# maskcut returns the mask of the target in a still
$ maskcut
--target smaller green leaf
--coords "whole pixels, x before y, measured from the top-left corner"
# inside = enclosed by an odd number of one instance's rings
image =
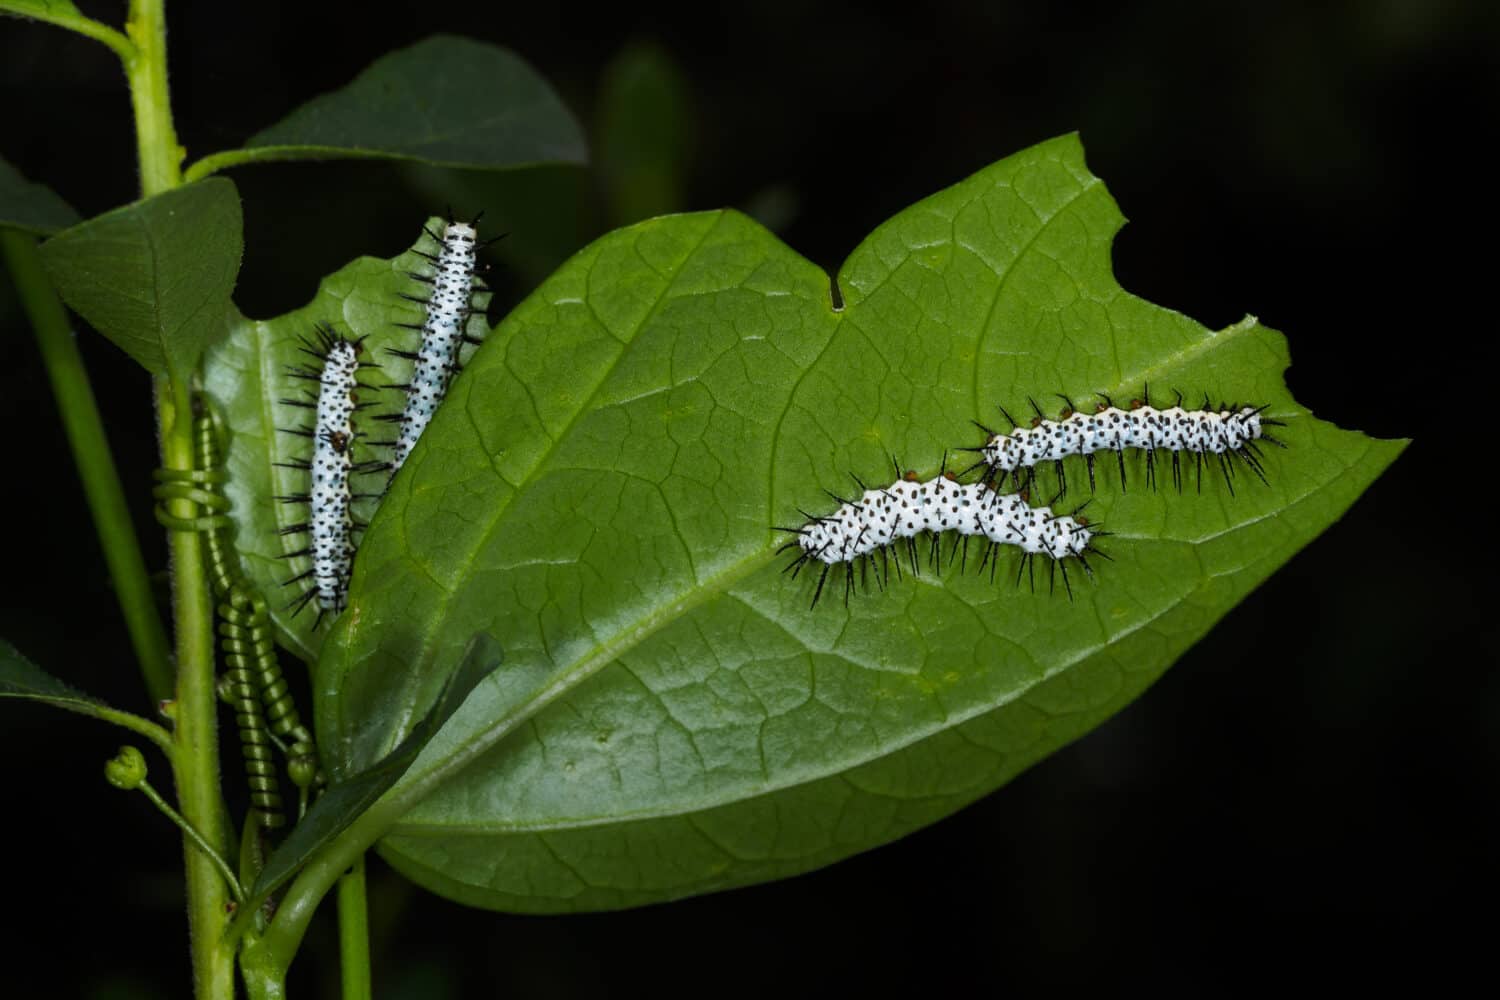
[[[494,169],[553,163],[583,163],[587,149],[579,126],[547,82],[510,50],[462,37],[435,36],[377,60],[346,87],[311,100],[280,122],[250,138],[244,148],[210,156],[189,170],[190,177],[244,162],[353,158],[409,159],[440,165]]]
[[[378,763],[353,776],[334,782],[316,801],[268,861],[252,890],[248,908],[253,908],[293,876],[312,855],[339,835],[404,775],[426,745],[480,681],[498,669],[504,654],[493,638],[482,633],[472,637],[457,668],[452,672],[428,713],[414,727],[407,738]]]
[[[0,158],[0,226],[8,226],[44,236],[76,224],[80,220],[77,212],[53,191],[43,185],[29,181],[8,163]]]
[[[7,641],[0,639],[0,697],[18,697],[70,707],[75,704],[84,705],[89,714],[102,703],[40,669]]]
[[[40,247],[44,264],[65,303],[154,374],[167,374],[180,383],[191,375],[204,351],[227,331],[233,290],[243,250],[241,206],[235,186],[226,179],[211,179],[128,205],[84,222],[53,237]]]
[[[35,665],[7,641],[0,639],[0,698],[17,698],[47,704],[115,724],[149,738],[170,753],[171,739],[163,728],[134,714],[115,709],[54,677]]]

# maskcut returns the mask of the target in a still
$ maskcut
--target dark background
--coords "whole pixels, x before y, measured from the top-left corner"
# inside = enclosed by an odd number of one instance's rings
[[[812,260],[832,270],[869,229],[909,204],[1024,146],[1074,128],[1131,222],[1116,241],[1116,269],[1125,288],[1220,328],[1251,312],[1291,337],[1293,393],[1322,417],[1383,437],[1412,436],[1416,442],[1345,518],[1236,609],[1134,707],[985,800],[905,840],[798,879],[632,912],[558,919],[470,911],[411,889],[375,861],[372,892],[380,997],[607,996],[642,990],[717,992],[1108,988],[1122,981],[1219,990],[1252,983],[1353,985],[1410,976],[1432,988],[1493,946],[1497,685],[1490,498],[1491,442],[1470,439],[1495,393],[1476,355],[1493,338],[1493,140],[1500,89],[1500,17],[1494,4],[1411,0],[1326,3],[930,3],[883,15],[839,5],[769,0],[724,13],[451,2],[384,17],[364,3],[288,3],[171,5],[172,79],[179,132],[192,157],[233,145],[310,97],[342,85],[380,54],[442,29],[507,44],[535,64],[594,135],[612,61],[630,43],[655,43],[687,82],[689,156],[675,208],[748,207]],[[107,727],[14,702],[0,707],[5,784],[3,855],[12,864],[3,981],[19,995],[113,997],[187,994],[179,842],[140,797],[122,797],[100,781],[100,766],[121,740]],[[142,709],[137,678],[33,344],[5,283],[0,282],[0,413],[14,454],[0,480],[13,507],[0,631],[48,669],[126,707]],[[308,300],[318,277],[358,254],[391,255],[410,243],[412,219],[442,209],[430,181],[391,166],[298,164],[234,170],[246,207],[246,255],[237,300],[249,315],[271,315]],[[90,215],[134,198],[133,138],[122,77],[105,48],[55,29],[0,19],[1,155]],[[516,214],[496,301],[514,302],[565,253],[623,218],[608,156],[591,169],[503,176],[488,197]],[[81,338],[153,566],[165,558],[147,504],[153,448],[146,377],[102,338]],[[331,919],[317,927],[294,972],[294,996],[335,996]],[[81,4],[118,25],[121,4]]]

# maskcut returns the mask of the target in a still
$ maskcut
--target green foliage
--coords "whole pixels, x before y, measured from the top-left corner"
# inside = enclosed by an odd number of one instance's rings
[[[106,45],[127,65],[137,59],[140,51],[132,41],[119,31],[83,15],[70,0],[0,0],[0,14],[35,20],[72,31]]]
[[[503,653],[490,636],[475,636],[456,667],[451,670],[436,702],[392,752],[366,770],[347,777],[336,777],[268,860],[253,889],[247,905],[253,908],[287,881],[309,857],[343,831],[404,775],[421,751],[475,687],[500,665]]]
[[[797,873],[898,837],[971,801],[1100,722],[1137,695],[1238,600],[1340,515],[1401,449],[1317,421],[1286,393],[1284,339],[1250,319],[1218,332],[1123,292],[1111,274],[1108,249],[1122,217],[1072,136],[1025,150],[902,212],[866,238],[840,271],[843,307],[835,308],[826,275],[741,214],[717,212],[658,219],[610,234],[584,249],[511,313],[477,353],[377,512],[356,563],[348,608],[322,651],[315,679],[320,744],[336,769],[358,773],[399,745],[473,633],[494,634],[516,664],[548,677],[521,706],[481,685],[402,782],[437,788],[382,842],[384,856],[425,886],[476,905],[537,912],[629,906]],[[1269,404],[1291,448],[1268,455],[1269,488],[1242,475],[1234,497],[1216,475],[1182,496],[1145,490],[1104,469],[1092,513],[1116,533],[1096,582],[1074,581],[1075,601],[946,567],[840,603],[841,591],[809,611],[813,581],[784,576],[771,527],[830,507],[821,490],[848,491],[850,472],[877,482],[890,475],[890,455],[930,476],[953,448],[981,441],[970,420],[995,421],[997,403],[1017,413],[1030,395],[1132,395],[1143,385]],[[209,382],[240,434],[234,476],[253,492],[235,498],[242,543],[260,560],[279,544],[262,513],[269,465],[288,453],[267,431],[275,392],[253,382],[287,357],[287,318],[250,327],[211,359]],[[359,260],[330,279],[290,326],[331,314],[374,336],[401,311],[392,278],[410,264]]]
[[[81,13],[70,0],[3,0],[0,4],[0,13],[4,13],[45,20],[55,20],[82,17]]]
[[[80,705],[92,709],[102,704],[42,670],[25,657],[10,642],[0,639],[0,697],[15,697],[55,704],[65,707]]]
[[[148,737],[166,749],[170,743],[170,737],[156,724],[132,714],[115,709],[54,677],[35,665],[6,640],[0,638],[0,699],[12,698],[43,703],[114,724]]]
[[[65,302],[153,374],[169,374],[177,384],[187,385],[204,351],[225,333],[231,309],[230,298],[240,264],[243,245],[240,203],[234,184],[225,179],[212,179],[137,202],[90,219],[53,237],[41,247],[44,265]]]
[[[0,226],[7,226],[44,236],[72,225],[79,221],[76,211],[55,193],[43,185],[30,182],[4,160],[0,160]]]
[[[248,139],[245,148],[210,157],[216,167],[254,161],[375,157],[415,160],[433,164],[496,169],[548,163],[583,163],[587,154],[580,128],[550,86],[523,61],[507,49],[465,38],[439,35],[380,58],[345,87],[308,102],[280,122]]]
[[[669,55],[655,44],[628,44],[604,67],[593,131],[596,147],[588,172],[566,164],[517,171],[465,170],[409,164],[402,171],[407,181],[432,204],[451,204],[471,211],[481,207],[510,237],[489,248],[485,260],[527,287],[533,287],[603,229],[683,209],[690,120],[687,82]]]

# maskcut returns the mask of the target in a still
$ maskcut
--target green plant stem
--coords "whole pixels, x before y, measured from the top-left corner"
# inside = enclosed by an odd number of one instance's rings
[[[312,857],[287,889],[272,920],[259,939],[246,942],[241,959],[241,967],[252,996],[272,998],[283,996],[285,975],[319,904],[327,893],[354,865],[362,863],[364,853],[413,803],[415,797],[387,794],[370,807],[331,843]],[[341,938],[346,930],[341,925]]]
[[[175,758],[176,747],[171,733],[156,723],[135,714],[114,709],[84,696],[70,697],[53,697],[28,693],[11,696],[45,704],[115,725],[144,737],[157,746],[170,762]],[[0,692],[0,698],[6,697],[7,692]]]
[[[42,270],[34,238],[9,229],[0,231],[0,249],[36,335],[55,398],[136,657],[152,698],[159,701],[172,696],[174,681],[169,642],[154,600],[138,538],[131,522],[123,490],[92,389],[64,309]]]
[[[174,531],[169,534],[178,658],[175,776],[179,803],[189,824],[220,854],[228,842],[225,812],[220,796],[212,626],[212,604],[204,571],[200,537],[194,531]],[[233,950],[221,937],[226,924],[227,885],[212,862],[188,840],[184,847],[192,960],[197,1000],[227,1000],[233,996]],[[186,387],[174,387],[164,378],[157,378],[157,405],[161,423],[162,465],[169,469],[191,469],[193,458],[190,400]],[[170,514],[191,518],[198,512],[190,500],[169,500]]]
[[[369,933],[366,891],[365,859],[363,854],[338,882],[337,897],[340,949],[340,963],[343,1000],[372,1000],[372,983],[370,969]]]
[[[244,897],[243,891],[237,879],[225,860],[185,819],[164,800],[148,782],[142,781],[138,787],[159,811],[182,830],[185,837],[197,846],[200,851],[212,861],[229,887],[235,900],[242,901]]]
[[[184,152],[177,139],[171,113],[167,72],[164,0],[131,0],[126,27],[127,34],[133,43],[133,53],[123,59],[129,83],[137,135],[137,150],[143,197],[159,194],[182,184],[180,166]]]
[[[212,627],[213,611],[199,535],[188,530],[169,533],[177,658],[177,714],[174,774],[181,810],[187,824],[221,857],[227,853],[228,827],[220,790]],[[135,115],[142,194],[149,197],[179,186],[182,153],[172,121],[167,76],[164,0],[131,0],[126,29],[136,51],[124,61]],[[184,847],[193,978],[197,1000],[233,1000],[233,947],[223,940],[229,886],[209,856],[188,838]],[[155,385],[162,465],[169,470],[190,470],[194,466],[190,386],[158,378]],[[191,500],[168,500],[170,514],[189,519],[198,513]]]

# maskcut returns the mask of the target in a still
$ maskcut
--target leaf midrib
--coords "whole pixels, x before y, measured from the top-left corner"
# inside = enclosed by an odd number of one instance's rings
[[[430,830],[435,835],[466,831],[475,833],[500,832],[515,834],[553,832],[680,816],[747,801],[833,777],[901,751],[920,742],[1013,703],[1037,687],[1104,650],[1117,641],[1157,622],[1218,578],[1216,574],[1203,577],[1195,587],[1154,614],[1063,661],[1013,689],[1001,700],[977,704],[969,710],[945,717],[942,722],[923,727],[913,727],[908,738],[894,740],[868,756],[845,763],[833,771],[810,768],[784,781],[765,783],[749,795],[742,794],[670,808],[632,812],[618,811],[604,816],[579,818],[548,824],[398,823],[391,828],[390,835],[419,835]],[[784,629],[786,625],[738,596],[729,595],[755,614]],[[534,707],[521,718],[531,718],[556,698],[542,696],[533,703]],[[607,660],[587,673],[593,673],[632,648],[635,643],[610,653]],[[750,564],[768,562],[775,554],[744,560]],[[823,650],[825,654],[853,663],[835,651]],[[653,632],[658,625],[643,632],[640,639]],[[592,655],[579,664],[586,665],[596,658]]]

